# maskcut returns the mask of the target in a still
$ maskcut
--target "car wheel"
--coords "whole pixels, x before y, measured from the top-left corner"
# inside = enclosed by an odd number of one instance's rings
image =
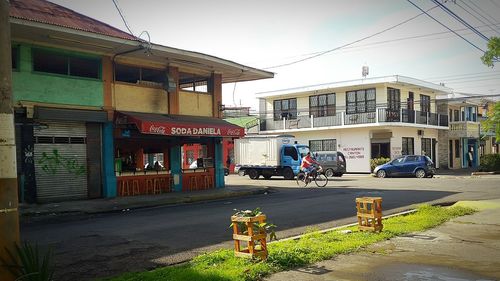
[[[333,169],[330,168],[326,170],[324,174],[325,176],[329,177],[333,177],[334,175]]]
[[[415,177],[418,178],[424,178],[426,175],[425,171],[422,169],[417,169],[415,172]]]
[[[257,170],[253,169],[252,169],[248,171],[248,174],[251,180],[252,178],[253,180],[258,179],[259,175],[259,172]]]
[[[379,170],[376,175],[377,175],[378,178],[385,178],[387,175],[385,170]]]
[[[239,170],[238,173],[239,176],[244,176],[245,175],[245,171],[243,170]]]
[[[290,180],[294,179],[295,176],[291,168],[285,168],[283,172],[283,175],[286,180]]]

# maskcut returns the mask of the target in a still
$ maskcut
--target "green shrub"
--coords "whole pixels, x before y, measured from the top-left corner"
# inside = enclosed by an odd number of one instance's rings
[[[54,267],[52,263],[52,251],[49,249],[45,251],[40,251],[37,245],[33,245],[28,242],[25,242],[21,245],[15,244],[14,253],[8,249],[5,249],[10,260],[0,259],[0,266],[6,267],[17,279],[15,280],[36,281],[53,281]]]
[[[482,171],[500,171],[500,154],[489,154],[485,155],[480,156],[480,163],[479,170]]]
[[[380,157],[381,158],[376,158],[370,159],[370,163],[371,171],[373,172],[374,169],[379,165],[385,164],[386,163],[390,161],[392,159],[388,158]]]

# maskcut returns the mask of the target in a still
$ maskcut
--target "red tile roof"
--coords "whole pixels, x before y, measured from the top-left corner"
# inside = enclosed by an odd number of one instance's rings
[[[42,0],[10,0],[10,17],[15,18],[58,26],[89,32],[125,39],[136,40],[134,36],[130,34],[99,21],[76,12],[72,10],[50,2]]]

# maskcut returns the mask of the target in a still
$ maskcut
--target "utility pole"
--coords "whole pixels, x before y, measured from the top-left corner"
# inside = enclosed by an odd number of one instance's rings
[[[19,243],[19,225],[18,202],[17,183],[16,152],[12,87],[12,73],[11,44],[9,14],[10,4],[8,0],[0,0],[0,26],[2,30],[0,33],[0,257],[5,260],[9,260],[6,249],[8,249],[13,253],[15,243]],[[15,280],[15,277],[4,267],[0,267],[0,280]]]

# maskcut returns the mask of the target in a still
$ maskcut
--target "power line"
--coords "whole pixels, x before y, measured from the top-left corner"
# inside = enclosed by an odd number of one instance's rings
[[[407,40],[424,38],[439,35],[448,34],[453,32],[447,31],[443,31],[441,32],[437,32],[419,35],[404,37],[397,38],[395,39],[383,40],[365,44],[354,46],[350,46],[343,48],[343,50],[359,48],[366,47],[388,43],[397,42]],[[278,58],[277,59],[283,60],[315,55],[320,53],[324,51],[317,51],[315,52],[305,53],[296,55]],[[455,36],[449,36],[434,38],[430,38],[426,40],[436,40],[450,38]],[[476,28],[491,27],[491,25],[482,25],[474,27]],[[467,28],[463,28],[459,29],[455,29],[455,31],[463,31],[470,30]],[[254,62],[249,62],[249,64],[257,64],[262,61],[252,61]],[[494,23],[493,26],[500,25],[500,23]],[[472,32],[463,34],[465,35],[472,34]]]
[[[464,40],[472,46],[484,53],[485,51],[480,48],[462,36],[458,34],[458,33],[451,29],[447,26],[439,21],[428,13],[422,9],[417,5],[410,0],[406,0],[409,2],[414,6],[420,10],[435,21],[458,36]]]
[[[120,8],[119,7],[119,6],[116,0],[112,0],[112,1],[114,4],[121,18],[124,23],[125,27],[126,27],[130,34],[135,36],[131,29],[130,28]]]
[[[429,77],[422,79],[425,80],[434,80],[446,78],[453,77],[468,76],[482,74],[494,74],[497,72],[493,73],[490,71],[486,71],[488,72],[480,72],[472,73],[458,74],[454,75],[440,76]],[[499,72],[498,74],[500,74]]]
[[[433,0],[431,1],[438,5],[439,5],[440,8],[453,17],[471,30],[475,33],[482,38],[487,41],[489,41],[489,38],[477,30],[468,23],[463,19],[438,1],[437,0]]]
[[[411,18],[397,24],[368,36],[362,38],[354,41],[335,48],[327,50],[311,56],[305,58],[288,63],[262,68],[265,70],[277,68],[292,65],[298,63],[318,57],[326,54],[346,47],[365,40],[393,29],[402,25],[418,17],[424,13],[421,13]],[[430,11],[438,6],[435,6],[430,9],[426,11]]]
[[[489,17],[494,20],[497,20],[494,18],[485,11],[480,7],[476,4],[475,5],[474,1],[471,1],[471,4],[477,8],[482,12]],[[488,20],[487,18],[483,16],[483,18],[484,18]],[[478,13],[479,14],[482,16],[482,14]]]
[[[493,28],[486,23],[481,19],[468,10],[466,9],[456,2],[455,3],[456,5],[472,16],[482,23],[486,25],[494,32],[498,34],[500,34],[500,32],[497,30]],[[479,15],[482,16],[481,14],[480,14],[468,5],[466,2],[462,1],[464,5],[466,5],[469,9],[473,11]],[[486,19],[490,24],[493,23],[484,17],[482,18]]]

